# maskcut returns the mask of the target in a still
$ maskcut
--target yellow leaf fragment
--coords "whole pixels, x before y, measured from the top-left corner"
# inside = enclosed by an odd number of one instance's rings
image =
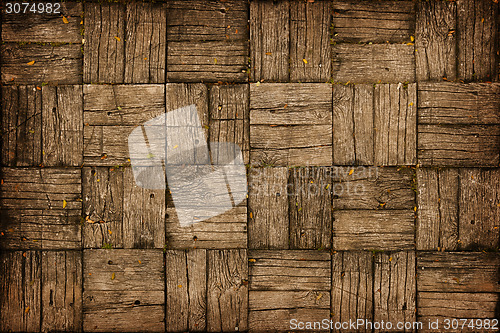
[[[112,232],[111,229],[110,231],[109,229],[108,232],[111,236]]]
[[[182,285],[180,284],[179,283],[178,288],[182,288]]]
[[[63,200],[63,208],[66,208],[67,204],[67,201],[65,200]]]
[[[63,15],[62,19],[65,24],[68,24],[69,23],[68,19],[64,16]]]
[[[30,308],[30,306],[27,306],[25,309],[25,313],[27,314],[29,312]]]
[[[120,37],[115,36],[114,38],[118,41],[120,42],[121,41]]]
[[[303,62],[306,64],[309,62],[305,59],[303,59]]]
[[[411,43],[412,42],[415,40],[414,36],[410,36]]]
[[[112,273],[111,278],[111,280],[114,280],[115,278],[115,273]]]
[[[414,104],[412,101],[409,105],[409,106],[413,106]]]
[[[27,65],[31,65],[30,66],[34,64],[36,62],[34,60],[29,62],[28,61]]]
[[[249,259],[249,262],[256,262],[256,259]]]
[[[251,218],[253,218],[253,214],[251,211],[249,214],[250,219]]]
[[[415,213],[417,211],[417,207],[415,205],[414,209]]]
[[[354,169],[352,169],[349,171],[349,175],[352,175],[354,171]]]

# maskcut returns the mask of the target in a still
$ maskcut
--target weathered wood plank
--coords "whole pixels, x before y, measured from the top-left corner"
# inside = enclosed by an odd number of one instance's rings
[[[299,165],[330,165],[332,156],[331,150],[332,140],[332,111],[331,100],[332,92],[330,84],[316,83],[307,84],[250,84],[250,160],[252,164]]]
[[[85,2],[85,37],[83,67],[83,81],[86,83],[124,83],[125,60],[125,5],[120,3],[101,3]]]
[[[166,65],[167,17],[166,4],[162,3],[136,2],[127,3],[125,18],[125,64],[125,69],[123,82],[128,83],[165,83]]]
[[[289,249],[289,206],[287,192],[288,169],[282,168],[266,168],[250,169],[248,176],[249,191],[248,206],[249,211],[248,232],[248,247],[252,249]]]
[[[18,14],[14,13],[7,15],[6,10],[2,12],[2,40],[5,42],[15,42],[19,41],[26,42],[36,42],[81,43],[82,39],[81,31],[82,27],[81,23],[82,19],[83,9],[82,3],[76,2],[61,2],[59,11],[61,15],[37,12],[33,14],[32,9],[38,10],[31,3],[24,13],[24,5],[21,7],[22,13]],[[65,17],[68,22],[64,22],[60,15]]]
[[[373,297],[374,299],[373,286],[374,275],[373,254],[369,252],[353,251],[351,252],[337,252],[332,255],[332,278],[331,301],[331,319],[335,322],[349,322],[349,320],[355,321],[360,318],[369,321],[373,321]],[[361,326],[359,331],[364,331]]]
[[[46,166],[80,166],[83,161],[83,91],[81,86],[44,86],[42,89],[42,125],[43,164]]]
[[[329,34],[331,22],[331,1],[305,2],[291,1],[290,7],[290,82],[326,82],[330,80],[331,74],[331,51]]]
[[[206,85],[199,83],[193,83],[189,84],[183,83],[166,83],[166,112],[172,111],[179,108],[194,104],[196,107],[198,113],[198,117],[205,132],[205,136],[208,137],[208,129],[205,127],[209,126],[209,100],[208,89]]]
[[[124,168],[123,173],[123,225],[122,230],[124,248],[163,248],[165,241],[165,214],[166,210],[165,195],[165,189],[145,189],[138,186],[135,181],[133,173],[131,168]]]
[[[459,167],[476,166],[497,166],[499,162],[500,129],[495,125],[490,126],[484,125],[455,125],[451,126],[434,124],[427,125],[423,124],[418,126],[418,161],[421,166],[455,166]]]
[[[248,253],[249,262],[250,290],[299,291],[330,291],[331,273],[330,254],[325,252],[320,252],[312,250],[303,250],[271,251],[255,250]]]
[[[134,130],[135,126],[95,126],[85,125],[83,129],[84,135],[84,165],[91,166],[103,166],[130,165],[128,143],[128,138],[131,132]]]
[[[331,245],[332,215],[331,174],[329,168],[324,168],[310,167],[308,168],[298,168],[290,169],[287,187],[289,202],[289,215],[290,249],[329,249]]]
[[[84,248],[101,248],[106,244],[111,244],[114,248],[119,248],[123,247],[122,236],[123,198],[123,169],[119,169],[102,167],[85,167],[82,171],[83,209],[85,219],[83,229],[83,236]]]
[[[397,1],[367,2],[347,1],[333,1],[333,41],[338,42],[346,42],[401,43],[410,41],[410,36],[414,35],[415,25],[415,3],[411,1]]]
[[[417,156],[417,143],[416,139],[417,133],[417,91],[416,84],[409,84],[405,86],[401,84],[377,85],[374,89],[374,124],[375,128],[374,139],[374,159],[376,165],[415,165]]]
[[[1,156],[2,164],[8,166],[38,166],[42,161],[42,93],[40,87],[32,86],[2,86],[2,151]]]
[[[95,126],[96,125],[139,125],[153,118],[165,113],[165,89],[164,85],[157,85],[152,84],[148,85],[83,85],[84,101],[84,123]]]
[[[209,138],[210,142],[234,142],[239,146],[243,154],[243,160],[245,164],[249,163],[249,86],[247,85],[231,85],[223,86],[215,85],[210,87],[209,94],[209,113],[210,111]],[[218,163],[219,157],[214,155],[212,150],[212,159],[213,163]]]
[[[495,253],[453,252],[420,252],[417,258],[417,270],[418,274],[417,285],[418,292],[463,293],[498,293],[500,289],[498,282],[499,255]]]
[[[417,7],[415,43],[416,77],[418,81],[442,81],[444,77],[450,80],[455,80],[457,77],[457,25],[456,17],[457,11],[457,4],[453,2],[434,1],[418,2]]]
[[[212,332],[239,331],[246,331],[248,327],[248,262],[246,250],[211,250],[208,252],[207,283],[207,331]]]
[[[420,82],[418,89],[418,124],[500,124],[500,84],[495,84],[473,83],[465,84],[446,82],[434,83]]]
[[[264,1],[250,1],[250,41],[251,63],[251,81],[253,82],[262,80],[278,82],[285,82],[289,81],[290,75],[289,71],[290,35],[290,4],[288,0],[278,2]]]
[[[4,234],[0,240],[0,246],[5,249],[76,249],[81,247],[81,233],[80,220],[82,203],[81,202],[81,172],[79,168],[57,168],[45,169],[23,168],[1,168],[2,183],[0,187],[1,229]]]
[[[387,168],[365,167],[332,167],[332,173],[333,181],[332,185],[333,197],[333,209],[348,209],[413,209],[415,206],[415,194],[412,188],[414,172],[413,168]]]
[[[418,209],[416,235],[416,242],[417,250],[456,250],[460,244],[456,242],[460,239],[458,226],[459,198],[459,173],[458,169],[445,169],[441,170],[422,168],[417,169],[417,195]]]
[[[176,250],[166,250],[166,310],[167,316],[166,327],[166,331],[170,332],[187,331],[206,331],[207,285],[206,286],[207,256],[206,250],[199,250],[186,251]]]
[[[0,269],[2,273],[0,276],[0,330],[5,331],[20,331],[31,332],[40,331],[41,325],[41,260],[41,253],[36,251],[28,251],[24,252],[18,251],[13,252],[9,251],[0,251]]]
[[[80,252],[74,251],[43,251],[42,256],[41,271],[42,275],[41,304],[42,309],[41,328],[41,332],[58,331],[67,331],[80,332],[82,329],[82,282],[82,256]]]
[[[83,312],[84,316],[83,331],[163,331],[165,326],[165,314],[164,310],[165,300],[164,292],[165,288],[163,256],[162,250],[126,250],[115,249],[111,250],[85,250],[83,254],[84,288]]]
[[[416,319],[416,276],[415,272],[416,262],[416,257],[415,252],[396,252],[394,253],[379,253],[375,255],[374,262],[374,279],[373,283],[374,297],[374,321],[378,323],[382,321],[396,323],[401,322],[405,323],[408,322],[413,323]],[[404,330],[408,332],[413,330]]]
[[[396,44],[377,44],[367,45],[344,43],[334,45],[332,50],[333,56],[333,80],[337,82],[368,83],[395,83],[408,81],[415,82],[415,75],[414,48],[412,45]]]
[[[457,40],[458,48],[458,78],[467,81],[498,81],[498,29],[499,23],[498,18],[499,8],[498,3],[486,1],[472,0],[462,0],[457,2],[457,27],[460,33]]]
[[[413,210],[393,210],[389,211],[379,210],[363,210],[341,211],[334,211],[333,234],[333,249],[338,250],[393,250],[414,249],[414,219]]]
[[[500,246],[500,233],[499,229],[500,223],[500,189],[500,170],[496,169],[460,169],[459,205],[459,223],[458,228],[459,232],[460,248],[467,250],[481,250],[488,249],[493,250],[498,250]]]
[[[7,84],[40,84],[44,83],[57,84],[78,84],[82,82],[82,56],[80,45],[75,44],[51,45],[29,44],[23,45],[16,43],[6,43],[1,45],[0,52],[2,54],[1,69],[2,83]]]
[[[373,87],[370,85],[341,85],[337,84],[333,86],[333,163],[337,165],[351,165],[355,164],[366,165],[372,165],[374,162],[374,128]]]

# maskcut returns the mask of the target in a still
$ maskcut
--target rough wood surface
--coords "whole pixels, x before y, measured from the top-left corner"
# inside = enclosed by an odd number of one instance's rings
[[[413,168],[400,168],[352,167],[332,167],[332,176],[333,208],[345,210],[348,209],[413,209],[415,206],[415,194],[412,189],[414,172]]]
[[[457,167],[478,166],[499,166],[499,161],[500,130],[497,126],[479,125],[454,125],[450,126],[446,125],[431,124],[427,125],[423,124],[418,126],[418,163],[423,166],[453,166]]]
[[[3,84],[37,84],[41,86],[42,83],[59,84],[78,84],[82,82],[82,53],[78,44],[49,45],[31,44],[22,45],[17,43],[6,43],[1,45],[0,52],[2,54],[1,65],[1,80]]]
[[[368,2],[346,1],[333,1],[333,41],[338,42],[346,42],[401,43],[410,41],[410,36],[414,35],[415,23],[415,3],[411,1],[396,1]]]
[[[210,142],[233,142],[238,144],[243,154],[243,159],[245,164],[249,163],[249,86],[247,85],[233,85],[221,86],[215,85],[210,87],[209,94],[209,113],[210,111],[209,138]],[[212,156],[213,164],[219,161],[218,156]]]
[[[168,40],[167,63],[167,78],[169,82],[198,82],[202,81],[211,82],[217,81],[244,82],[248,80],[247,68],[248,56],[248,6],[246,2],[232,0],[223,2],[216,2],[192,1],[188,3],[178,0],[167,2],[167,36]]]
[[[420,82],[418,89],[418,124],[477,124],[492,125],[500,123],[500,84],[476,83],[465,84],[446,82],[434,83]]]
[[[310,167],[308,168],[302,168],[290,169],[287,187],[289,202],[289,215],[290,249],[329,249],[331,245],[332,215],[331,174],[329,168],[324,168]]]
[[[415,45],[416,77],[418,81],[442,81],[444,77],[450,80],[455,80],[457,76],[457,37],[461,32],[457,33],[457,23],[456,19],[457,9],[457,4],[453,2],[434,1],[418,2],[417,5]]]
[[[2,151],[1,156],[2,164],[6,166],[39,166],[42,162],[42,95],[41,88],[37,89],[36,86],[31,85],[29,86],[2,86]]]
[[[288,0],[278,2],[264,1],[250,1],[250,24],[251,82],[263,80],[275,82],[285,82],[289,81],[290,75],[289,71],[290,35],[290,19],[289,14],[290,8],[290,4]]]
[[[0,276],[0,331],[14,331],[37,332],[41,329],[41,279],[42,275],[41,268],[41,253],[37,251],[28,251],[24,252],[18,251],[0,251],[0,269],[2,273]]]
[[[41,332],[60,331],[67,331],[80,332],[82,329],[82,287],[82,256],[80,252],[76,251],[48,251],[42,253],[41,271],[42,277],[41,300],[42,298],[41,307],[42,309],[41,326]]]
[[[77,168],[54,168],[46,169],[24,168],[1,168],[1,175],[2,183],[0,187],[1,227],[3,234],[0,240],[0,246],[5,249],[76,249],[81,248],[81,240],[80,217],[82,204],[81,199],[81,170]]]
[[[498,81],[498,66],[499,58],[498,51],[499,21],[498,17],[499,9],[498,3],[486,1],[474,0],[461,0],[457,2],[457,27],[460,33],[457,40],[458,46],[458,77],[463,80],[468,81]]]
[[[400,322],[415,322],[416,318],[416,276],[415,272],[416,258],[415,252],[398,252],[392,253],[376,253],[374,260],[374,279],[373,283],[374,311],[374,322],[380,322],[382,321],[395,323]],[[408,332],[413,330],[404,330]]]
[[[166,310],[167,316],[166,327],[166,331],[170,332],[191,331],[206,331],[207,285],[206,286],[207,256],[206,250],[197,249],[188,251],[176,250],[166,250]]]
[[[124,60],[125,56],[125,5],[118,3],[102,3],[85,2],[85,33],[83,79],[84,83],[124,83],[124,78],[125,64]]]
[[[413,83],[415,79],[414,46],[401,44],[363,44],[340,43],[333,46],[333,80],[337,82],[368,83],[395,83],[408,81]]]
[[[308,2],[290,1],[290,16],[289,20],[290,28],[290,82],[326,82],[330,80],[331,74],[331,52],[329,35],[331,22],[331,3],[327,1]]]
[[[332,92],[330,84],[311,83],[307,84],[250,84],[250,160],[252,164],[291,165],[330,165],[332,156],[332,111],[331,100]]]
[[[287,186],[288,172],[287,168],[264,168],[250,169],[248,174],[249,190],[248,209],[249,209],[248,232],[248,247],[251,249],[285,249],[289,248],[289,206],[287,192]]]
[[[115,249],[111,250],[85,250],[83,254],[84,288],[83,310],[84,316],[83,331],[102,331],[106,332],[125,331],[164,331],[165,327],[165,291],[165,285],[163,255],[162,250],[126,250]]]
[[[360,210],[346,211],[340,210],[334,211],[333,234],[333,244],[332,248],[335,250],[393,250],[414,249],[414,219],[413,210]]]
[[[83,7],[81,2],[60,2],[60,15],[51,14],[38,12],[34,13],[30,11],[32,5],[31,3],[24,14],[24,5],[22,5],[23,14],[7,14],[6,10],[2,11],[2,41],[7,42],[54,42],[81,43],[83,37],[81,35]],[[63,20],[61,15],[67,19],[68,23]]]
[[[82,86],[59,86],[57,87],[45,86],[42,89],[42,128],[43,162],[44,166],[81,166],[83,159],[83,97]]]
[[[211,250],[208,252],[207,283],[207,331],[212,332],[241,331],[246,331],[248,328],[247,324],[248,320],[248,260],[246,250]]]
[[[355,321],[360,318],[373,321],[374,301],[373,285],[374,279],[374,274],[373,255],[371,252],[351,251],[347,252],[337,252],[332,255],[332,278],[331,301],[331,314],[333,322]]]
[[[84,167],[82,170],[82,180],[83,212],[84,216],[83,235],[84,248],[100,248],[107,244],[112,244],[113,247],[118,248],[123,247],[122,237],[123,197],[123,169],[119,169],[103,167]]]
[[[379,84],[374,87],[370,85],[350,85],[346,86],[337,84],[333,86],[333,160],[335,164],[346,165],[416,165],[416,124],[417,120],[416,93],[416,84],[400,84]]]
[[[98,126],[84,125],[83,131],[84,133],[84,165],[89,166],[119,166],[130,165],[128,143],[128,137],[136,126]]]

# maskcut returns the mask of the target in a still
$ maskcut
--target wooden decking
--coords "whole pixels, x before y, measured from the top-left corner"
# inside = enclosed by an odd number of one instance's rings
[[[500,12],[497,0],[410,1],[288,0],[170,0],[151,3],[137,1],[61,2],[61,14],[8,14],[3,2],[1,30],[0,279],[0,332],[78,331],[109,332],[291,331],[302,327],[320,331],[386,331],[390,329],[343,324],[362,319],[372,323],[391,322],[393,331],[444,331],[447,319],[458,320],[452,331],[488,331],[500,317]],[[134,183],[127,138],[133,129],[156,116],[195,103],[207,141],[237,142],[247,166],[248,197],[232,210],[187,227],[181,227],[171,193],[166,189],[143,189]],[[330,326],[313,326],[326,320]]]

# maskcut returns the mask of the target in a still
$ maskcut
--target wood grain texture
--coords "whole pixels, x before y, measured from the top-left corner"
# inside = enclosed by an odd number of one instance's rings
[[[499,162],[500,130],[498,126],[476,125],[454,125],[450,126],[435,124],[419,125],[418,130],[418,163],[423,166],[451,166],[460,167],[497,166]]]
[[[41,324],[41,332],[64,331],[80,332],[82,329],[82,290],[83,286],[82,273],[82,256],[80,252],[76,251],[44,251],[42,254],[41,271],[42,275],[41,302],[42,311]]]
[[[414,35],[415,25],[415,3],[411,1],[394,1],[372,2],[342,1],[333,1],[333,41],[338,42],[346,42],[401,43],[410,41],[410,36]]]
[[[0,330],[5,331],[40,331],[41,327],[41,281],[42,277],[41,268],[41,253],[37,251],[0,251],[0,268],[2,272],[0,276]]]
[[[346,211],[341,210],[334,211],[333,234],[333,249],[338,250],[401,250],[414,248],[414,216],[412,210],[362,210]]]
[[[1,228],[3,233],[0,245],[3,249],[76,249],[81,248],[81,231],[80,220],[82,203],[81,202],[81,170],[77,168],[52,168],[48,169],[22,168],[1,168],[1,177],[4,181],[0,186]]]
[[[2,54],[1,67],[1,80],[3,84],[36,84],[41,85],[42,83],[59,84],[78,84],[82,82],[82,56],[80,45],[76,44],[51,45],[29,44],[23,45],[16,43],[6,43],[1,45],[0,52]]]
[[[332,50],[333,56],[333,79],[335,82],[370,83],[395,83],[408,81],[413,83],[415,79],[414,46],[401,44],[360,44],[340,43],[333,46]]]
[[[2,13],[2,40],[5,42],[36,42],[81,43],[83,38],[81,34],[83,7],[82,3],[76,2],[64,2],[60,4],[59,15],[38,12],[34,14],[30,9],[37,9],[30,4],[24,13],[24,5],[21,6],[22,14],[15,14],[17,13],[7,14],[5,10]],[[67,19],[68,23],[63,22],[61,15]]]
[[[250,42],[251,64],[251,82],[264,80],[275,82],[285,82],[289,81],[290,75],[289,71],[290,37],[290,4],[288,0],[283,0],[278,2],[264,1],[250,1]]]
[[[459,169],[446,169],[440,170],[424,168],[419,168],[417,171],[417,195],[418,209],[416,235],[416,242],[417,250],[456,250],[461,245],[457,242],[460,238],[459,231],[459,184]]]
[[[215,82],[219,81],[238,82],[244,82],[248,80],[247,70],[248,44],[248,7],[247,2],[234,1],[216,2],[192,1],[188,3],[180,1],[172,1],[167,3],[167,37],[168,41],[167,58],[167,78],[169,82]]]
[[[83,93],[81,86],[59,86],[55,87],[45,86],[42,89],[42,134],[43,162],[44,166],[80,166],[83,161]]]
[[[91,166],[123,166],[130,165],[129,157],[130,157],[128,146],[128,137],[136,126],[98,126],[84,125],[83,131],[84,135],[84,165]]]
[[[125,59],[125,17],[126,10],[124,4],[116,3],[99,3],[87,2],[85,5],[85,33],[83,79],[84,83],[124,83]]]
[[[457,40],[458,48],[458,78],[467,81],[498,81],[498,63],[499,59],[498,50],[499,21],[498,17],[499,9],[498,3],[486,1],[470,0],[462,0],[457,2],[457,27],[460,33]]]
[[[390,210],[397,209],[413,209],[415,206],[415,192],[412,190],[414,173],[414,169],[405,167],[395,168],[359,167],[332,167],[332,174],[333,208],[345,210],[350,209],[358,210],[361,209],[379,209],[381,208]]]
[[[331,74],[331,52],[329,35],[331,22],[331,5],[330,1],[306,2],[291,1],[290,7],[290,82],[326,82],[330,80]]]
[[[416,77],[418,81],[442,81],[444,77],[450,80],[455,80],[457,76],[457,37],[461,32],[457,33],[457,4],[453,2],[434,1],[418,2],[417,7],[415,43]]]
[[[370,252],[350,251],[338,252],[332,255],[332,277],[331,300],[331,319],[335,322],[356,321],[359,317],[369,321],[373,321],[374,311],[374,295],[373,291],[374,273],[373,254]],[[360,327],[360,331],[367,331]],[[335,330],[336,333],[341,330]]]
[[[83,251],[84,289],[83,310],[84,318],[83,327],[84,331],[165,331],[165,314],[164,310],[165,300],[165,285],[163,255],[162,250],[126,250],[114,249],[112,250],[87,250]]]
[[[418,124],[447,124],[451,125],[458,124],[477,124],[492,125],[500,123],[500,84],[476,83],[465,84],[446,82],[434,83],[420,82],[418,89]]]
[[[302,166],[311,165],[319,166],[331,164],[332,123],[331,98],[332,90],[329,84],[310,83],[306,84],[250,84],[250,160],[252,164],[257,165],[261,164]]]
[[[3,166],[38,166],[42,161],[42,95],[41,88],[37,89],[34,85],[28,86],[2,86],[2,149],[1,158]]]
[[[83,215],[84,213],[83,232],[83,244],[84,248],[101,248],[106,244],[111,244],[115,248],[123,248],[122,236],[123,200],[123,169],[119,169],[103,167],[83,167],[82,172]]]
[[[289,170],[289,174],[287,188],[289,200],[289,215],[290,249],[329,249],[331,245],[332,215],[331,174],[329,168],[313,167],[307,168],[297,168]]]
[[[207,331],[212,332],[239,331],[246,331],[248,327],[248,260],[246,250],[208,250],[207,285]]]
[[[255,290],[276,291],[330,291],[331,275],[330,253],[320,252],[312,250],[291,250],[285,251],[255,250],[248,253],[249,260],[250,292]]]
[[[249,164],[249,85],[231,85],[223,86],[215,85],[210,87],[209,94],[209,109],[210,117],[209,142],[234,142],[239,146],[243,154],[243,159],[245,164]],[[214,156],[212,151],[212,160],[214,164],[219,160],[218,156]]]
[[[249,190],[248,206],[250,217],[248,221],[248,247],[252,249],[289,249],[289,205],[287,193],[287,186],[288,172],[287,168],[279,167],[281,168],[264,168],[250,169],[248,174]]]
[[[416,262],[416,256],[415,252],[390,252],[386,253],[376,253],[374,260],[374,279],[373,283],[374,307],[374,322],[403,322],[415,322],[416,318],[416,276],[415,272]],[[403,331],[414,331],[412,329]]]
[[[166,314],[167,312],[166,329],[167,332],[191,331],[206,331],[207,287],[206,283],[207,263],[207,255],[206,250],[197,249],[188,251],[176,250],[166,250]]]

